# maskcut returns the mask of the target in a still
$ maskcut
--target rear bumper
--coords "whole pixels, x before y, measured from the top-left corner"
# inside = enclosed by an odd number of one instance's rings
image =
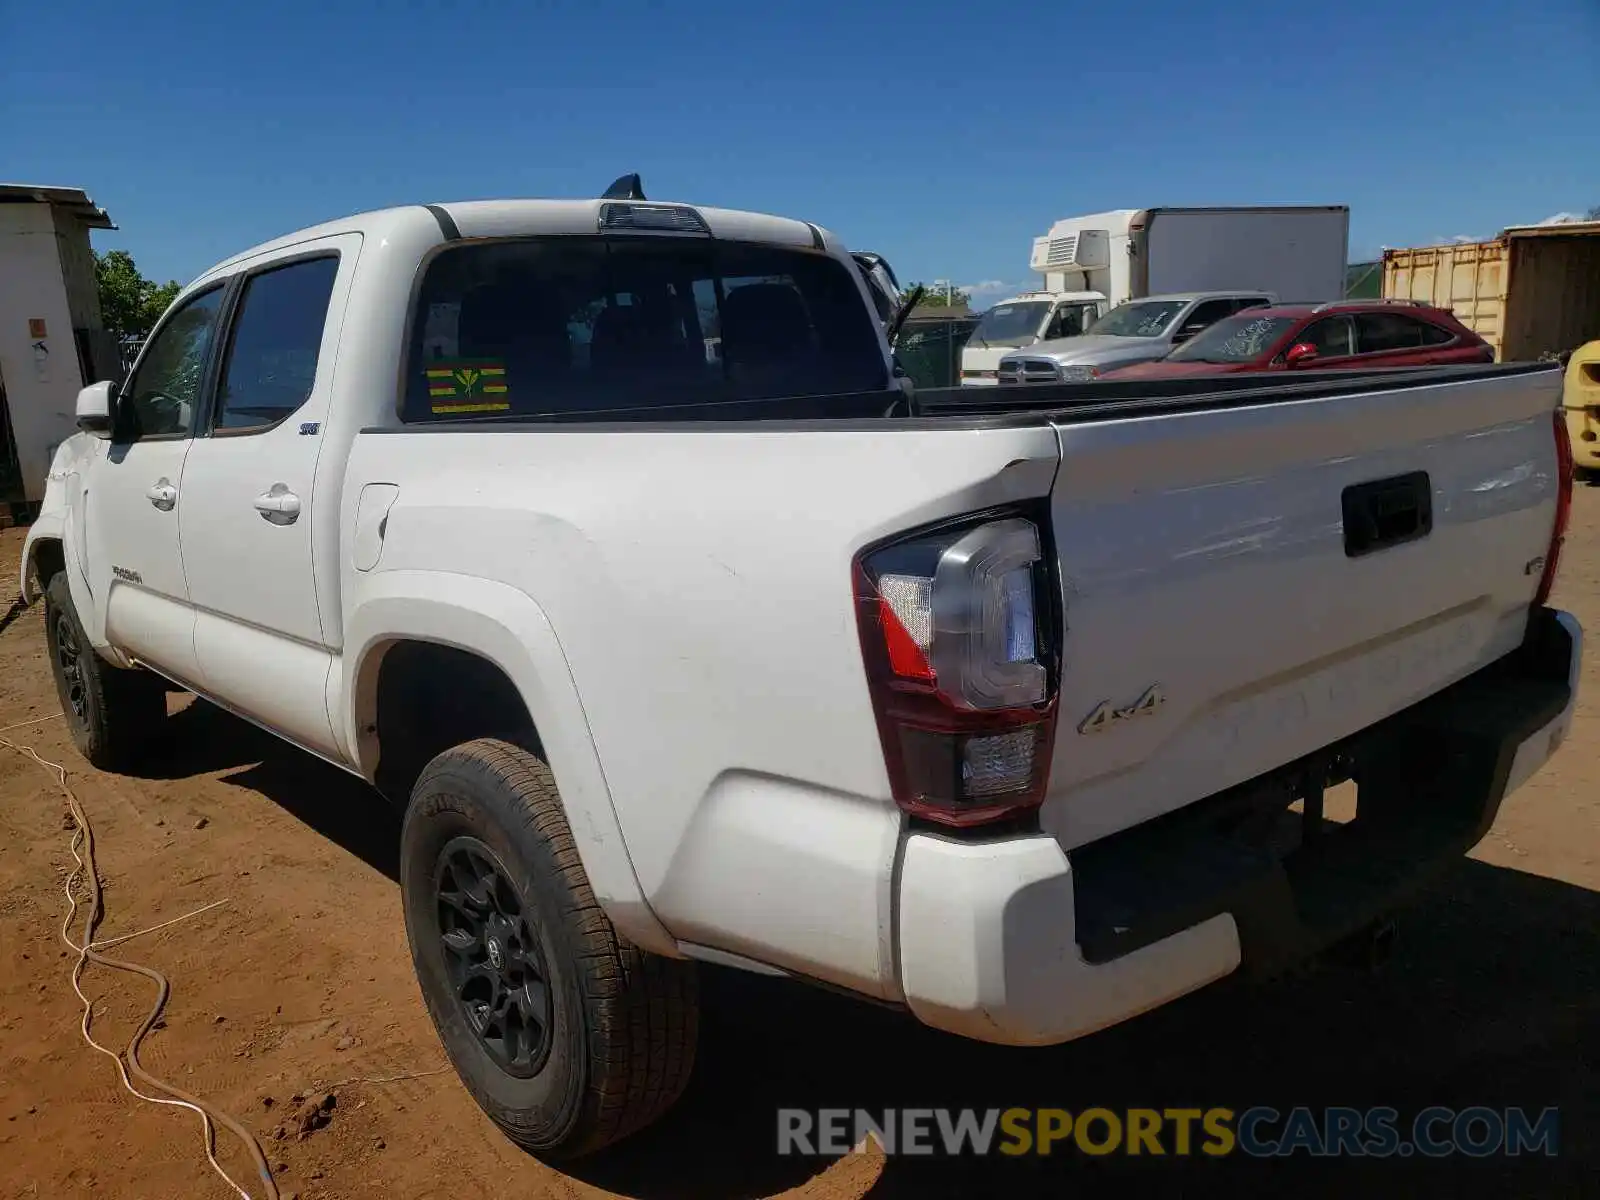
[[[900,974],[908,1006],[928,1025],[984,1041],[1023,1045],[1066,1041],[1146,1011],[1240,969],[1266,975],[1324,948],[1380,917],[1477,843],[1495,820],[1502,799],[1543,766],[1568,734],[1575,706],[1583,633],[1572,615],[1543,608],[1532,613],[1523,646],[1495,664],[1319,755],[1067,854],[1052,837],[1030,836],[983,844],[918,833],[907,838],[898,892]],[[1308,782],[1351,775],[1359,785],[1358,816],[1345,825],[1318,825],[1313,834],[1287,847],[1263,832]]]

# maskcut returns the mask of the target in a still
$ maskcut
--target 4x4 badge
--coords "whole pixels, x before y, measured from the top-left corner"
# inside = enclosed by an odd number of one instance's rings
[[[1103,731],[1120,722],[1137,717],[1153,715],[1165,701],[1160,684],[1151,684],[1136,702],[1126,707],[1115,707],[1108,701],[1103,702],[1078,725],[1078,733],[1089,734]]]

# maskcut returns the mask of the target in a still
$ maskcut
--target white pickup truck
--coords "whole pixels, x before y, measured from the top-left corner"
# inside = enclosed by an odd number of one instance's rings
[[[586,1153],[644,1126],[672,1105],[691,1072],[697,1034],[696,960],[820,983],[902,1007],[929,1026],[998,1044],[1056,1044],[1123,1020],[1243,969],[1268,971],[1372,927],[1418,880],[1478,842],[1503,799],[1556,751],[1572,719],[1582,636],[1575,620],[1546,606],[1571,495],[1558,370],[1509,365],[1372,377],[1160,381],[914,394],[898,377],[863,275],[835,236],[800,220],[644,200],[633,186],[593,201],[506,200],[394,208],[310,228],[228,259],[185,288],[124,382],[87,387],[25,547],[24,597],[44,596],[49,652],[74,739],[91,763],[112,769],[157,746],[172,686],[193,691],[373,784],[404,809],[400,880],[414,966],[444,1047],[482,1107],[521,1145],[552,1158]],[[1354,779],[1356,819],[1322,820],[1323,788]]]

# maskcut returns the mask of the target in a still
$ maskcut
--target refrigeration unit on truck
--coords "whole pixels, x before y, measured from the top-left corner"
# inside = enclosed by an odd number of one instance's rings
[[[985,315],[962,351],[962,384],[994,385],[999,361],[1007,352],[1039,342],[1081,335],[1113,306],[1152,295],[1224,290],[1263,290],[1286,300],[1336,300],[1343,296],[1347,256],[1349,207],[1343,206],[1126,209],[1060,220],[1033,243],[1029,266],[1044,276],[1044,287],[997,303]]]

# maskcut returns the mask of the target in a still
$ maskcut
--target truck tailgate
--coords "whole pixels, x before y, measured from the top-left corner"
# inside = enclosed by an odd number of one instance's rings
[[[1051,502],[1065,613],[1060,717],[1042,826],[1070,849],[1233,786],[1343,739],[1486,665],[1519,645],[1551,537],[1558,491],[1553,413],[1560,401],[1558,371],[1433,381],[1425,386],[1150,415],[1055,420],[1063,455]],[[1431,513],[1415,529],[1417,500]]]

